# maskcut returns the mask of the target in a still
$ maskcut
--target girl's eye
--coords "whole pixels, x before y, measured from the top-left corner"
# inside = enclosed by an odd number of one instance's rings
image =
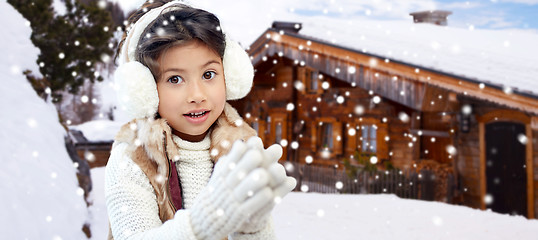
[[[183,82],[183,79],[179,76],[173,76],[169,78],[168,81],[169,82],[173,84],[178,84]]]
[[[214,71],[208,71],[204,73],[203,76],[204,79],[209,80],[214,78],[216,74]]]

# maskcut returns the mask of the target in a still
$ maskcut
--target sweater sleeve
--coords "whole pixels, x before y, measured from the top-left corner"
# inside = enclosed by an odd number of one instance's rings
[[[158,213],[158,206],[155,193],[147,177],[139,167],[132,160],[126,153],[127,143],[121,143],[115,145],[112,150],[106,169],[105,176],[105,194],[107,210],[109,218],[111,230],[115,240],[132,239],[196,239],[192,229],[190,221],[189,210],[181,210],[176,213],[173,219],[167,221],[163,224],[160,219]]]
[[[272,240],[276,239],[275,233],[273,225],[273,219],[270,215],[269,219],[262,230],[259,231],[254,233],[244,233],[236,232],[232,234],[229,235],[229,239],[232,240],[255,240],[253,239],[260,240]]]

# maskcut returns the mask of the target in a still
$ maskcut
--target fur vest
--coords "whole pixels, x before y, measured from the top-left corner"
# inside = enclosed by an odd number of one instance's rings
[[[170,182],[174,180],[171,169],[175,169],[170,160],[178,156],[179,152],[172,139],[172,131],[170,127],[164,119],[136,119],[124,125],[116,136],[114,145],[121,142],[125,142],[129,145],[126,152],[147,176],[153,188],[156,195],[159,211],[159,217],[163,223],[168,220],[173,218],[175,213],[182,206],[175,206],[173,197],[181,197],[171,195],[169,190]],[[228,103],[226,103],[223,112],[212,127],[210,138],[211,142],[210,151],[213,161],[215,162],[229,151],[232,144],[237,140],[241,140],[245,141],[249,138],[257,135],[256,131],[243,121],[235,109]],[[113,239],[111,232],[109,228],[109,239]]]

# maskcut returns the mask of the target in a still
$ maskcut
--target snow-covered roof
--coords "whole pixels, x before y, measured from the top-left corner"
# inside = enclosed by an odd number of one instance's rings
[[[317,39],[321,39],[335,45],[395,60],[472,80],[527,95],[538,96],[538,33],[530,30],[493,30],[456,28],[448,26],[439,26],[423,23],[419,24],[403,21],[383,21],[367,19],[347,21],[325,17],[311,17],[302,22],[302,30],[298,33]]]

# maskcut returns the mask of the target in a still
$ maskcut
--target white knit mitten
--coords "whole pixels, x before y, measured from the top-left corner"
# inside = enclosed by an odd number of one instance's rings
[[[247,145],[241,141],[237,141],[233,145],[229,153],[225,156],[221,157],[214,167],[214,172],[207,185],[197,198],[193,206],[190,210],[191,223],[194,233],[198,239],[221,239],[226,237],[229,233],[233,232],[246,221],[249,216],[259,211],[267,205],[273,200],[273,192],[269,186],[270,173],[265,168],[261,168],[263,161],[263,152],[258,149],[247,149]]]
[[[284,196],[295,188],[296,184],[296,180],[291,177],[287,177],[285,169],[278,161],[282,155],[282,146],[275,144],[263,150],[263,144],[260,138],[256,137],[252,137],[247,142],[248,147],[252,149],[259,149],[263,151],[263,157],[264,157],[262,165],[266,168],[269,174],[269,184],[273,193],[274,199],[269,203],[249,217],[249,219],[236,231],[239,233],[254,233],[263,229],[269,222],[269,217],[271,212],[274,207]]]

